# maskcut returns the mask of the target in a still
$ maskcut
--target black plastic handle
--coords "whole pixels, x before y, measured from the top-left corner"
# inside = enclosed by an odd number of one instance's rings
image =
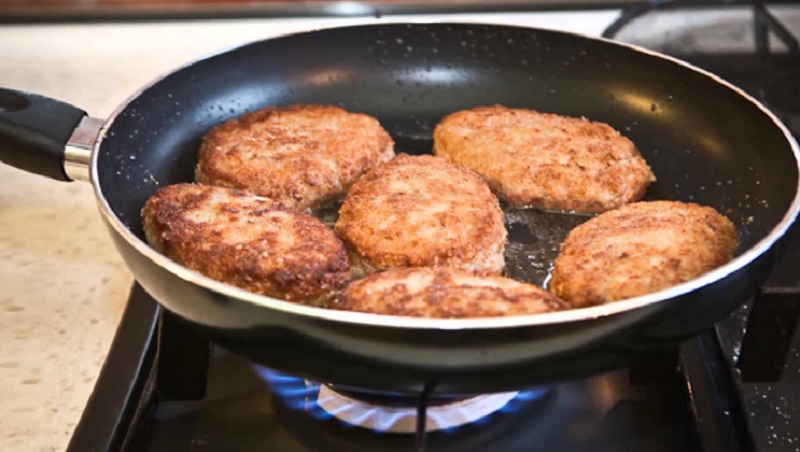
[[[42,96],[25,92],[0,88],[0,161],[20,169],[62,181],[69,181],[63,167],[65,147],[73,132],[86,112],[66,103]]]

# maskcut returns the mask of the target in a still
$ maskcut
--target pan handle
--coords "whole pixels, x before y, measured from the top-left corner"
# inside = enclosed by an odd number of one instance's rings
[[[79,125],[86,116],[85,112],[69,104],[46,97],[22,91],[0,88],[0,161],[20,169],[62,181],[70,181],[76,179],[69,175],[65,169],[65,157],[67,145]]]

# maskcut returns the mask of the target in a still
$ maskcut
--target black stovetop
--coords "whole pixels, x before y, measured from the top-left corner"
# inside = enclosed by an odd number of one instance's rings
[[[414,451],[414,434],[377,433],[348,425],[327,416],[316,405],[319,390],[316,385],[307,386],[303,380],[286,378],[270,384],[243,358],[216,349],[209,370],[208,394],[203,400],[194,402],[178,401],[157,403],[150,419],[142,424],[128,450],[163,452],[179,450],[244,452],[260,450],[301,451],[348,451],[359,450]],[[534,444],[540,444],[540,450],[553,450],[550,445],[559,444],[562,450],[585,451],[639,450],[658,451],[691,450],[692,433],[682,419],[689,415],[680,384],[665,384],[654,387],[630,384],[627,371],[623,370],[589,379],[523,393],[522,397],[477,423],[446,432],[427,434],[427,451],[478,451],[482,450],[531,451]]]

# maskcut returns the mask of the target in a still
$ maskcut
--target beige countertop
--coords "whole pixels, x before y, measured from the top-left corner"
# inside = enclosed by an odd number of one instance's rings
[[[133,278],[117,255],[101,222],[90,185],[81,183],[66,184],[28,174],[0,164],[0,402],[0,451],[64,451],[91,392],[123,310]],[[106,117],[132,93],[158,75],[199,56],[242,43],[297,30],[378,19],[293,19],[275,20],[251,20],[129,24],[0,26],[0,85],[56,97],[85,109],[91,116]],[[616,12],[597,12],[566,16],[559,13],[437,16],[428,19],[515,23],[597,34],[615,17]],[[391,16],[380,21],[405,19]]]

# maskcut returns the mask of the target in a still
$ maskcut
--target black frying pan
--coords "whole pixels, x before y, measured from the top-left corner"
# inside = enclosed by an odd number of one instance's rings
[[[218,343],[272,367],[321,381],[381,390],[417,391],[426,383],[435,383],[435,392],[463,393],[510,389],[551,380],[576,377],[624,365],[646,352],[673,346],[725,317],[763,283],[798,212],[798,147],[787,131],[766,109],[729,84],[678,61],[624,45],[557,32],[511,27],[458,24],[398,24],[341,28],[297,34],[247,45],[188,65],[151,84],[119,108],[98,131],[76,108],[32,95],[7,91],[0,92],[0,156],[13,165],[63,180],[78,178],[91,151],[90,172],[99,206],[117,247],[140,284],[169,310],[208,331]],[[208,279],[159,255],[143,241],[139,211],[158,186],[192,180],[197,148],[204,133],[226,119],[269,105],[300,103],[332,103],[376,116],[396,140],[398,152],[430,152],[432,127],[447,113],[479,105],[498,104],[590,118],[608,123],[634,140],[659,179],[648,191],[648,198],[694,201],[717,208],[737,223],[742,241],[737,259],[699,278],[661,292],[598,307],[536,316],[460,320],[416,319],[317,309],[255,295]],[[524,232],[526,247],[557,247],[558,236],[545,241],[548,222]],[[64,142],[82,140],[87,142],[69,147],[65,174]]]

